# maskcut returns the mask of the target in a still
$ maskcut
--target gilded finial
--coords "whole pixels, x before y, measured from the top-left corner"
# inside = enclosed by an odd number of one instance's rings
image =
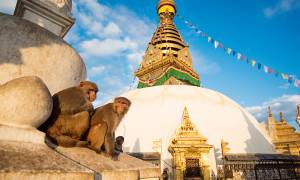
[[[190,119],[187,107],[185,105],[182,118],[183,124],[186,124],[184,125],[189,124],[191,123],[190,120]]]
[[[281,122],[285,121],[283,115],[282,111],[281,113],[280,111],[280,122]]]
[[[270,105],[268,108],[268,116],[271,117],[272,117],[272,111]]]

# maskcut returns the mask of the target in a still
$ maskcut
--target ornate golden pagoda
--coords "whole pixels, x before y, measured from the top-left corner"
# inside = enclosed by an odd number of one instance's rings
[[[296,132],[295,128],[289,125],[287,121],[284,119],[283,114],[284,113],[280,112],[280,121],[278,122],[276,121],[271,112],[271,110],[269,107],[269,113],[267,123],[267,130],[271,138],[277,152],[280,153],[294,155],[300,155],[300,133]]]
[[[157,28],[149,44],[147,49],[143,60],[139,68],[134,74],[139,78],[139,83],[138,88],[141,88],[166,84],[170,85],[177,84],[175,85],[184,84],[189,85],[200,86],[199,75],[193,70],[192,63],[192,59],[191,55],[189,51],[189,46],[185,44],[179,32],[174,24],[173,20],[176,13],[176,6],[174,0],[160,0],[157,7],[157,12],[160,19],[160,23]]]
[[[181,180],[185,178],[199,178],[210,179],[210,169],[209,162],[208,158],[209,152],[212,147],[211,145],[207,144],[207,138],[201,136],[190,119],[187,108],[185,106],[183,113],[183,115],[180,127],[176,131],[174,137],[170,140],[170,144],[168,150],[172,154],[173,158],[173,162],[175,167],[175,171],[174,180]]]

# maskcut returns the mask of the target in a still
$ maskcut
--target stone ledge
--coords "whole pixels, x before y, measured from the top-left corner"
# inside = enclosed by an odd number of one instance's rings
[[[103,179],[108,180],[124,180],[129,179],[127,180],[138,179],[147,179],[151,178],[158,179],[160,176],[160,168],[152,164],[133,157],[123,153],[119,157],[119,161],[114,161],[87,148],[78,148],[80,147],[71,148],[57,147],[56,150],[61,153],[79,163],[83,165],[92,169],[100,174]]]

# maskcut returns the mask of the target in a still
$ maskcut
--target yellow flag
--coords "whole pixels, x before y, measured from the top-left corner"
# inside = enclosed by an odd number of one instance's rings
[[[228,48],[227,51],[227,52],[230,56],[232,49],[230,48]]]
[[[256,63],[256,61],[254,60],[252,60],[252,66],[254,67]]]

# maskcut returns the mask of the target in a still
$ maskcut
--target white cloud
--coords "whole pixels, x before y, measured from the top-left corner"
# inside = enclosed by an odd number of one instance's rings
[[[251,113],[260,121],[265,121],[267,117],[268,113],[268,107],[270,106],[272,110],[273,115],[277,117],[278,120],[278,118],[279,112],[283,112],[286,120],[290,121],[294,121],[296,117],[297,109],[297,105],[300,104],[300,95],[284,95],[280,97],[264,102],[260,105],[248,107],[246,109]]]
[[[130,67],[135,66],[139,63],[153,32],[155,28],[154,23],[140,15],[138,15],[124,6],[120,5],[114,7],[108,6],[94,0],[79,0],[74,3],[73,14],[77,21],[75,27],[73,27],[66,39],[74,44],[87,63],[91,59],[107,57],[106,59],[110,57],[126,57],[129,69]],[[75,37],[71,34],[80,34],[80,39],[76,37],[76,41],[70,37]]]
[[[265,8],[263,11],[265,17],[270,18],[276,15],[291,11],[292,10],[300,8],[300,0],[279,0],[278,3],[270,7]]]
[[[88,75],[92,77],[95,76],[99,75],[108,69],[110,68],[107,66],[101,65],[97,65],[99,66],[94,66],[90,69],[88,71]]]
[[[80,47],[83,53],[82,53],[84,57],[88,58],[89,57],[100,57],[117,55],[127,50],[133,50],[137,48],[137,44],[128,38],[124,38],[126,39],[107,39],[103,40],[95,39],[84,41],[80,44]]]
[[[0,3],[0,12],[11,14],[13,14],[16,4],[17,0],[1,0]]]

